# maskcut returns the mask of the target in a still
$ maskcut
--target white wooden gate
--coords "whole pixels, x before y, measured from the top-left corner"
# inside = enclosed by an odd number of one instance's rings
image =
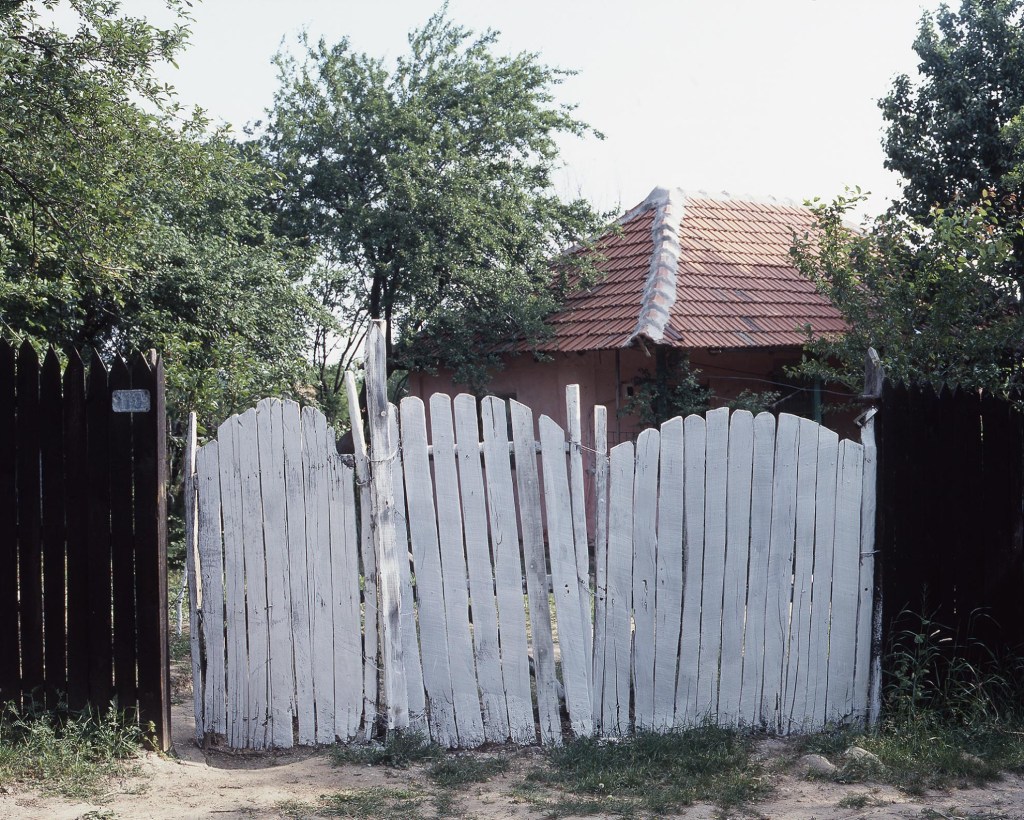
[[[619,735],[637,729],[663,730],[710,721],[790,733],[869,718],[877,698],[877,658],[873,645],[874,587],[875,451],[870,417],[857,444],[803,418],[721,410],[667,422],[607,452],[605,408],[595,408],[595,450],[582,447],[578,389],[567,389],[568,430],[516,402],[439,394],[386,406],[382,335],[375,325],[370,334],[366,372],[371,448],[364,445],[352,377],[347,379],[356,456],[338,456],[333,433],[319,411],[272,399],[222,424],[216,439],[193,452],[188,504],[195,514],[192,624],[198,624],[204,653],[195,674],[197,739],[221,736],[234,748],[334,742],[372,734],[376,724],[423,731],[441,745],[471,747],[487,742],[558,744],[565,733]],[[592,529],[588,523],[584,465],[594,470]]]

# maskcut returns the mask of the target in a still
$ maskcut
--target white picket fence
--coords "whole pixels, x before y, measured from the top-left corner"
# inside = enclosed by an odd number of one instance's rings
[[[195,659],[196,739],[222,736],[230,747],[258,749],[370,737],[376,725],[422,731],[444,746],[472,747],[487,742],[558,744],[565,733],[619,735],[638,729],[665,730],[709,721],[788,733],[819,729],[831,722],[861,722],[877,714],[877,654],[873,646],[875,451],[870,417],[857,444],[807,419],[721,410],[668,422],[608,451],[604,408],[595,408],[595,450],[582,447],[578,389],[567,389],[568,431],[520,403],[466,395],[403,399],[400,408],[386,405],[382,336],[373,328],[366,362],[370,450],[364,445],[353,378],[347,378],[357,454],[341,457],[322,413],[271,399],[221,425],[216,439],[190,453],[189,507],[195,514],[190,564],[202,656]],[[585,463],[594,471],[594,532],[588,532]]]

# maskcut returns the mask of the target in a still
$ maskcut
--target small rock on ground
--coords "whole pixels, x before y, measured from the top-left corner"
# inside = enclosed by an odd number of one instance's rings
[[[831,774],[837,772],[837,767],[821,754],[808,754],[801,757],[798,762],[800,768],[808,773],[819,774]]]

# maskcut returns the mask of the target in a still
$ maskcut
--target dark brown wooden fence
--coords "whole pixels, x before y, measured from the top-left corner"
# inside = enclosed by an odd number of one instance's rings
[[[70,709],[104,708],[115,699],[119,709],[137,710],[143,727],[152,722],[162,748],[170,747],[166,548],[166,425],[163,364],[158,358],[135,357],[129,365],[118,358],[109,370],[95,353],[88,366],[72,351],[62,372],[60,359],[51,349],[41,363],[27,341],[17,350],[0,341],[0,699],[21,705],[42,704],[53,707],[65,696]]]
[[[899,627],[897,617],[903,608],[926,615],[955,630],[962,641],[971,638],[993,651],[1005,648],[1024,649],[1024,455],[1024,418],[1010,403],[974,392],[885,386],[879,417],[879,543],[884,565],[884,606],[889,627]]]

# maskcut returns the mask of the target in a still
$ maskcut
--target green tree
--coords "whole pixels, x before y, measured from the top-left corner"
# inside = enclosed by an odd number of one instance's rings
[[[198,409],[207,425],[267,392],[294,391],[304,375],[309,300],[297,280],[304,268],[254,205],[270,195],[273,178],[220,132],[211,132],[201,113],[182,112],[170,88],[156,80],[155,68],[179,55],[186,42],[188,18],[180,2],[167,3],[178,12],[176,24],[166,30],[120,13],[116,3],[99,0],[0,2],[0,331],[60,347],[96,347],[105,357],[154,346],[165,355],[172,404],[179,421],[189,409]],[[49,13],[61,6],[72,25],[56,25]]]
[[[553,191],[552,174],[558,163],[557,136],[594,133],[552,97],[555,86],[569,73],[543,65],[533,53],[499,56],[494,49],[498,34],[489,31],[479,36],[450,22],[442,11],[409,36],[409,53],[391,65],[353,50],[346,39],[333,46],[301,38],[302,56],[277,55],[281,84],[258,142],[268,163],[285,178],[284,192],[270,203],[280,231],[315,253],[312,281],[320,305],[336,317],[336,324],[323,323],[315,330],[315,354],[324,395],[340,388],[333,362],[354,357],[369,319],[384,319],[391,366],[453,366],[459,379],[479,383],[486,367],[497,363],[493,340],[514,338],[535,339],[544,333],[544,321],[566,289],[593,265],[586,255],[574,255],[553,277],[550,259],[596,232],[602,220],[585,201],[563,202]]]
[[[971,203],[981,198],[982,189],[1019,190],[1024,170],[1024,0],[963,0],[958,12],[943,5],[935,15],[924,14],[913,48],[920,59],[917,82],[905,75],[899,76],[880,105],[887,127],[884,142],[887,168],[897,172],[906,180],[901,207],[919,218],[926,218],[933,206],[944,207],[956,201]]]

